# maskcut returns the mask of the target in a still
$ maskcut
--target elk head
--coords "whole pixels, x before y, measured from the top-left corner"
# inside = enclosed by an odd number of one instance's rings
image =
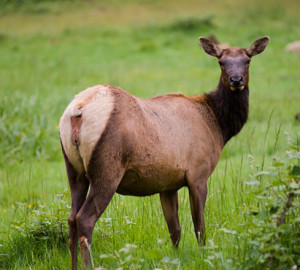
[[[201,37],[199,39],[202,46],[205,52],[210,55],[218,58],[222,73],[221,74],[221,80],[223,85],[227,88],[233,91],[238,90],[242,90],[246,87],[248,87],[249,75],[249,67],[252,56],[254,56],[263,52],[269,41],[269,37],[266,36],[257,40],[247,49],[236,48],[220,49],[217,44],[208,39]]]

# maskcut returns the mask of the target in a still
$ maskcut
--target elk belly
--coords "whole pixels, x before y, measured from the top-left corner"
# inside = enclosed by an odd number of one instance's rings
[[[161,168],[158,166],[140,166],[135,169],[131,168],[126,171],[122,180],[117,190],[118,193],[123,195],[144,196],[152,195],[163,191],[170,190],[177,190],[186,185],[185,171],[177,168]]]

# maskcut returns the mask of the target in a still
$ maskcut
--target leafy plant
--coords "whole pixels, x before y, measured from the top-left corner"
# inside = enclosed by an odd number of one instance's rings
[[[247,182],[251,189],[247,196],[256,197],[257,204],[242,207],[243,213],[249,217],[248,221],[251,225],[248,232],[244,232],[243,236],[245,243],[245,257],[241,268],[246,269],[296,269],[300,262],[300,217],[299,219],[300,207],[300,149],[299,145],[293,145],[288,135],[289,148],[284,159],[276,158],[273,159],[273,166],[267,171],[255,171],[252,165],[253,173],[251,176],[251,181]]]
[[[36,258],[40,258],[46,256],[45,251],[55,248],[65,251],[67,250],[67,231],[66,212],[69,212],[69,206],[65,200],[68,195],[66,191],[62,194],[58,194],[56,204],[52,203],[48,206],[44,205],[33,205],[26,203],[17,203],[18,205],[19,211],[23,212],[24,219],[18,221],[14,220],[10,223],[10,227],[7,229],[8,235],[7,239],[2,240],[0,244],[0,263],[5,269],[11,267],[10,263],[14,261],[12,258],[18,258],[19,261],[23,261],[27,263],[35,263]],[[30,255],[34,253],[34,257]]]

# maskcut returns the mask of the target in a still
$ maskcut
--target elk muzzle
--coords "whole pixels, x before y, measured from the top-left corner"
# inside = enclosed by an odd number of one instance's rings
[[[244,88],[243,81],[244,81],[242,76],[238,75],[234,75],[230,77],[230,89],[233,91],[237,90],[235,89],[243,90]]]

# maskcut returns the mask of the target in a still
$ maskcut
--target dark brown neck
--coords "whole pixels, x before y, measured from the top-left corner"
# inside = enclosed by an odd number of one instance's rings
[[[205,95],[206,97],[207,103],[213,111],[219,123],[224,140],[224,145],[229,141],[231,137],[235,136],[241,129],[246,122],[248,117],[249,97],[249,90],[247,85],[242,91],[238,90],[233,91],[222,83],[222,80],[220,79],[218,86],[216,90]]]

